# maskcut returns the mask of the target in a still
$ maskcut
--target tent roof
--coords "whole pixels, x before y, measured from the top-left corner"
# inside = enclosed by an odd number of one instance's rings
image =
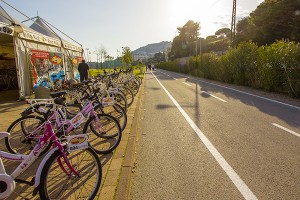
[[[11,37],[13,35],[12,33],[14,28],[14,24],[19,25],[25,30],[30,31],[28,32],[34,33],[41,34],[36,31],[30,28],[24,24],[19,21],[15,18],[9,14],[0,6],[0,27],[7,27],[11,29],[12,31],[7,37]],[[1,37],[5,37],[3,36],[1,35]]]
[[[45,35],[53,38],[60,39],[55,32],[51,30],[47,24],[43,21],[43,19],[37,16],[35,22],[30,26],[29,27],[34,30]]]
[[[8,27],[12,30],[14,30],[14,24],[20,25],[23,29],[24,31],[18,35],[20,38],[37,42],[60,47],[63,45],[64,48],[76,51],[81,52],[83,51],[82,47],[80,47],[64,40],[63,40],[53,31],[51,29],[41,18],[37,17],[36,22],[34,23],[29,27],[28,27],[22,23],[17,20],[9,14],[0,6],[0,27],[4,27],[2,26]],[[0,33],[0,40],[1,44],[10,44],[12,40],[13,35],[11,30],[10,34],[5,33],[1,33],[1,30]]]
[[[12,32],[13,32],[12,24],[15,23],[19,23],[17,20],[12,17],[0,6],[0,25],[1,29],[0,34],[0,44],[4,46],[13,46]],[[6,33],[4,33],[4,31],[2,27],[6,27]],[[7,31],[8,30],[10,31]]]
[[[35,20],[31,26],[29,27],[32,29],[42,34],[62,41],[64,47],[68,49],[72,49],[78,51],[82,51],[82,47],[79,46],[71,43],[67,41],[62,38],[54,31],[53,31],[49,25],[49,23],[45,21],[45,20],[38,16],[37,16]],[[33,17],[32,19],[34,19]]]
[[[4,9],[0,6],[0,22],[6,24],[11,24],[13,21],[13,19],[6,13]]]

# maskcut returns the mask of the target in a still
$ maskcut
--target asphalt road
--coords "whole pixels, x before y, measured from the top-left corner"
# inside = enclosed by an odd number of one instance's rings
[[[153,72],[146,72],[145,79],[144,98],[142,108],[142,115],[136,160],[136,166],[132,181],[131,199],[135,200],[168,199],[289,199],[300,199],[300,103],[296,101],[291,103],[284,99],[271,96],[266,93],[258,93],[251,90],[239,89],[213,82],[194,79],[185,75],[159,70]]]

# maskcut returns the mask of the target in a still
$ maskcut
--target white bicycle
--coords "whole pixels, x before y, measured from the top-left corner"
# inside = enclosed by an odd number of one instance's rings
[[[16,182],[25,183],[34,187],[33,195],[39,194],[41,199],[92,199],[95,197],[100,186],[102,175],[102,169],[100,161],[96,153],[88,146],[88,135],[86,134],[67,136],[57,139],[50,121],[46,121],[37,128],[39,131],[44,132],[42,136],[38,138],[38,141],[29,155],[15,154],[0,151],[0,199],[4,199],[10,196],[14,191],[16,186]],[[38,168],[31,182],[21,180],[16,178],[27,169],[38,157],[50,140],[52,141],[54,148],[45,155]],[[11,174],[7,174],[1,158],[21,162]],[[4,132],[0,132],[0,139],[10,136],[10,133]]]

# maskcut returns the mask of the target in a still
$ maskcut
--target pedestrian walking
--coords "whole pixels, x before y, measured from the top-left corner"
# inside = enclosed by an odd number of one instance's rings
[[[88,80],[88,75],[89,65],[84,61],[86,60],[82,60],[82,62],[78,65],[78,69],[80,76],[80,82],[83,82],[84,80]]]
[[[151,64],[151,70],[152,72],[155,68],[154,64]]]

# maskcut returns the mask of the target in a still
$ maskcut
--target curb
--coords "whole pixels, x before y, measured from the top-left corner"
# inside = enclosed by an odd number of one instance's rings
[[[100,157],[100,158],[103,163],[102,159],[109,159],[109,163],[103,164],[103,180],[102,185],[95,199],[108,200],[127,200],[130,194],[130,190],[131,188],[130,184],[132,173],[134,169],[134,158],[136,142],[136,138],[138,130],[138,124],[140,117],[140,108],[143,96],[144,88],[144,79],[138,93],[135,97],[134,102],[128,110],[127,114],[128,118],[127,125],[122,134],[122,139],[119,145],[116,149],[112,154],[105,155]]]

